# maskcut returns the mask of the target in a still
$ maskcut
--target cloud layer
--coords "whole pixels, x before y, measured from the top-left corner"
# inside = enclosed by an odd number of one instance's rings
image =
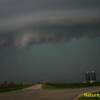
[[[5,10],[1,9],[0,12],[0,47],[12,46],[19,47],[25,47],[36,44],[47,43],[56,43],[68,41],[74,38],[89,37],[89,38],[98,37],[100,36],[100,8],[95,6],[89,8],[85,8],[85,5],[83,8],[77,9],[78,8],[73,9],[73,7],[66,7],[65,4],[64,6],[65,2],[64,0],[63,1],[59,0],[59,2],[53,1],[53,3],[49,0],[50,1],[43,0],[45,1],[44,3],[39,1],[39,0],[37,2],[34,0],[29,0],[29,2],[25,1],[24,0],[27,10],[25,10],[25,6],[23,9],[23,0],[17,1],[16,2],[11,0],[7,3],[7,1],[5,0],[1,0],[1,8],[4,8],[4,6],[6,10],[8,6],[9,10],[8,8],[8,14]],[[47,6],[45,5],[49,5],[53,4],[53,10],[51,6],[50,6],[45,10],[43,9]],[[34,11],[31,9],[33,9],[31,4],[34,3],[35,2],[34,7]],[[66,3],[72,4],[72,1],[67,1]],[[76,4],[79,5],[79,0],[75,0],[78,1]],[[58,6],[57,5],[61,4],[62,5]],[[16,6],[13,5],[16,3]],[[20,7],[21,10],[19,10]],[[2,14],[5,13],[5,15]],[[19,8],[18,7],[19,4]],[[58,9],[59,7],[59,11]]]
[[[67,41],[66,42],[73,39],[74,38],[79,38],[84,37],[95,38],[100,36],[100,30],[99,28],[100,24],[98,23],[91,24],[91,23],[87,25],[81,24],[70,25],[62,24],[53,24],[53,25],[44,24],[37,26],[36,24],[35,28],[33,25],[33,28],[19,31],[20,30],[16,31],[14,31],[7,33],[9,32],[5,32],[2,34],[0,34],[0,46],[2,47],[12,45],[10,46],[21,47],[25,47],[36,44],[49,43],[56,43],[63,42]]]

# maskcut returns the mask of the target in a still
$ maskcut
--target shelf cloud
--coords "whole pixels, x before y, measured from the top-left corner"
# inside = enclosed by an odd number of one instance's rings
[[[69,41],[74,38],[80,38],[85,36],[91,38],[100,36],[100,12],[99,14],[100,8],[98,7],[90,7],[86,8],[84,7],[80,7],[73,9],[73,6],[69,7],[68,5],[67,8],[64,4],[65,1],[63,0],[64,1],[59,0],[59,1],[56,6],[53,6],[53,10],[51,6],[49,6],[45,11],[44,9],[48,3],[52,4],[53,3],[52,2],[44,0],[46,2],[37,2],[34,0],[29,0],[29,2],[28,2],[25,0],[25,6],[27,3],[27,10],[24,9],[22,5],[23,5],[23,0],[20,1],[20,4],[18,0],[16,3],[16,6],[12,5],[15,3],[15,1],[9,0],[8,4],[6,0],[1,0],[0,2],[1,8],[5,8],[7,10],[8,7],[8,12],[6,11],[3,9],[0,10],[0,47],[3,47],[11,45],[17,47],[26,47],[34,44],[49,43],[57,43],[62,42]],[[38,5],[36,7],[34,4],[34,10],[31,9],[33,9],[31,3],[34,3]],[[61,3],[61,4],[58,8],[59,3]],[[71,1],[67,3],[72,3]],[[54,5],[56,3],[54,2],[53,2]],[[19,8],[17,7],[19,4]],[[4,4],[4,6],[3,6],[1,5]],[[20,8],[21,10],[18,9]],[[30,3],[30,7],[29,5]]]

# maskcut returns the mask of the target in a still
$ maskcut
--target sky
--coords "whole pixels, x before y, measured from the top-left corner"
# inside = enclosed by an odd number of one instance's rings
[[[100,0],[0,0],[0,82],[6,81],[23,82],[39,82],[43,81],[52,82],[83,82],[85,79],[85,73],[92,70],[96,71],[97,77],[97,81],[100,81],[100,75],[99,71],[100,61],[100,9]]]

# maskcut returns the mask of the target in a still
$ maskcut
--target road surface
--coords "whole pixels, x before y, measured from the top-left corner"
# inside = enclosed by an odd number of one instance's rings
[[[0,100],[73,100],[80,94],[87,91],[91,91],[100,90],[100,87],[83,88],[73,89],[68,89],[62,90],[64,89],[60,90],[49,90],[43,89],[41,88],[41,84],[38,85],[34,86],[32,86],[32,87],[17,91],[6,93],[0,93]]]

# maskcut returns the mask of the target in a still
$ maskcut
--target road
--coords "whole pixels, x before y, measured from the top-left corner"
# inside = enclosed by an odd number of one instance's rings
[[[38,85],[34,86],[33,86],[29,88],[23,89],[24,90],[17,91],[6,93],[1,93],[0,96],[0,100],[73,100],[80,94],[87,91],[91,91],[100,90],[100,87],[83,88],[73,89],[58,90],[57,89],[55,90],[49,90],[43,89],[41,88],[41,84]]]

